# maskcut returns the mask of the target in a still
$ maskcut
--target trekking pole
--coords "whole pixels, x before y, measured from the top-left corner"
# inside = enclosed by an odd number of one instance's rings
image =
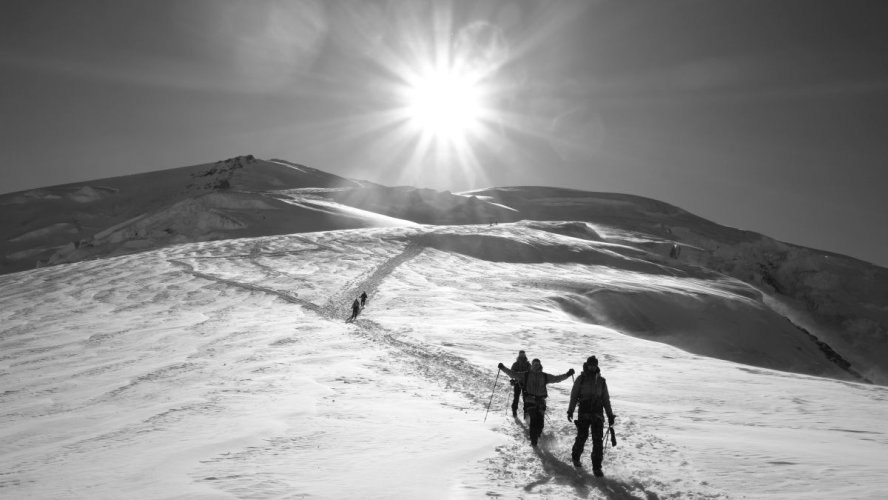
[[[486,413],[485,414],[484,422],[486,422],[486,418],[489,411],[490,405],[491,404],[498,378],[500,371],[501,370],[497,369],[497,373],[493,387],[490,399],[488,404]]]

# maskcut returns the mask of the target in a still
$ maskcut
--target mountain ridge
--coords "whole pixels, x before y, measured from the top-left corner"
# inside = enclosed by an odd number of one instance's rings
[[[489,225],[525,221],[562,221],[545,228],[548,232],[622,246],[647,267],[662,266],[670,272],[711,272],[727,274],[759,290],[771,307],[825,346],[822,351],[860,379],[888,383],[888,349],[888,312],[881,304],[888,303],[888,270],[856,259],[782,242],[754,232],[723,226],[664,202],[630,194],[600,193],[565,188],[522,186],[487,188],[455,194],[406,186],[391,187],[336,176],[317,169],[279,159],[263,160],[248,155],[215,162],[0,195],[0,205],[9,214],[0,225],[0,273],[10,273],[34,267],[121,255],[185,243],[345,229],[421,225]],[[427,240],[432,246],[447,251],[456,243],[476,259],[503,242],[488,240]],[[516,251],[514,259],[540,261],[553,256],[510,244]],[[614,317],[627,314],[633,303],[617,301],[606,306]],[[591,263],[608,261],[567,254],[562,259]],[[643,336],[638,325],[617,325]]]

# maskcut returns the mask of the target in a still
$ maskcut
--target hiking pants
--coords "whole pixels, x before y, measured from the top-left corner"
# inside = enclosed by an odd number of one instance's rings
[[[539,410],[537,407],[530,407],[528,411],[530,418],[529,431],[531,444],[536,445],[540,436],[541,436],[544,426],[545,421],[544,412]]]
[[[545,421],[546,402],[544,398],[539,398],[532,396],[530,396],[532,403],[527,405],[527,412],[530,416],[529,431],[531,443],[532,445],[536,445],[542,433]],[[529,397],[525,393],[525,398]],[[528,402],[526,398],[524,402]]]
[[[514,393],[513,400],[511,408],[514,414],[517,411],[519,400],[523,395],[523,389],[518,383],[514,383]],[[525,406],[526,408],[526,397],[525,399]]]
[[[600,469],[602,465],[603,453],[603,446],[604,424],[603,418],[594,416],[588,418],[578,419],[574,422],[577,428],[577,435],[572,450],[572,459],[578,461],[580,460],[591,429],[593,447],[591,455],[593,469]]]

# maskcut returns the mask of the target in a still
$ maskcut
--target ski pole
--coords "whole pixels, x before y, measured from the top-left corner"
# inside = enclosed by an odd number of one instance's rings
[[[486,418],[489,411],[490,405],[491,404],[498,378],[500,371],[501,370],[497,369],[497,373],[493,387],[490,399],[488,404],[486,413],[485,414],[484,422],[486,422]]]

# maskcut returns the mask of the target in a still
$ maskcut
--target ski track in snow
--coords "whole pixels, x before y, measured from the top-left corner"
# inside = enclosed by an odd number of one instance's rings
[[[681,477],[694,477],[685,460],[676,469],[676,478],[669,484],[655,477],[595,478],[583,469],[576,470],[571,463],[569,453],[575,431],[572,425],[561,426],[553,433],[552,410],[547,413],[547,426],[539,447],[528,452],[527,426],[517,418],[514,426],[503,427],[499,430],[513,439],[514,444],[497,448],[498,457],[487,462],[488,477],[507,489],[514,480],[527,482],[522,489],[529,494],[541,486],[560,486],[581,498],[644,499],[671,498],[725,498],[724,494],[711,491],[693,491],[695,485],[683,484],[675,494],[659,495],[645,485],[655,486],[658,491],[668,491],[683,482]],[[469,408],[487,407],[486,393],[497,378],[460,357],[434,346],[401,339],[378,324],[359,315],[354,322],[354,334],[391,350],[405,373],[419,376],[441,385],[445,390],[458,393],[469,401]],[[174,259],[170,260],[195,276],[248,290],[272,294],[284,300],[301,306],[328,320],[336,321],[350,315],[350,302],[364,290],[372,297],[385,278],[401,265],[423,252],[424,247],[419,238],[410,240],[402,252],[384,261],[369,273],[351,279],[321,306],[295,297],[291,292],[220,277],[197,271],[190,264]],[[637,436],[670,460],[681,455],[674,446],[652,435],[642,433],[633,422],[626,422],[621,430]],[[288,276],[269,265],[256,262],[257,257],[279,256],[283,253],[261,253],[257,245],[246,257],[247,261],[261,270],[270,279]],[[624,456],[619,458],[608,457],[612,465],[619,464],[626,470],[643,468],[639,457]],[[503,374],[498,378],[508,389],[506,407],[511,404],[511,388]],[[589,440],[585,452],[587,464],[591,445]],[[561,492],[561,487],[546,494]]]

